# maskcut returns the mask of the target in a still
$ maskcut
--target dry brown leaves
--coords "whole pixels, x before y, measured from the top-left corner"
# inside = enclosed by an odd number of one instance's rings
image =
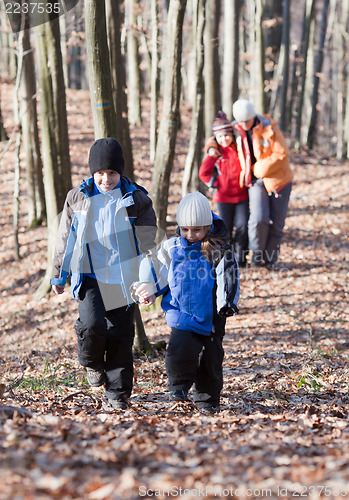
[[[11,218],[11,195],[13,184],[13,152],[11,148],[0,165],[4,190],[1,196],[2,225],[0,263],[1,285],[0,325],[1,329],[0,430],[0,499],[78,499],[91,500],[172,496],[218,498],[293,498],[298,496],[336,498],[349,497],[348,353],[348,259],[348,204],[349,180],[348,163],[292,154],[296,175],[279,269],[271,272],[251,269],[241,271],[241,314],[228,320],[225,342],[224,384],[221,412],[211,417],[201,415],[191,404],[173,404],[168,399],[163,353],[154,359],[143,357],[135,360],[135,385],[130,409],[121,413],[108,409],[102,390],[90,390],[77,360],[73,326],[77,307],[67,293],[59,297],[49,296],[38,303],[32,296],[44,273],[46,256],[45,228],[27,229],[23,202],[20,237],[22,261],[14,263]],[[75,186],[86,174],[86,156],[93,134],[87,93],[70,91],[68,95],[72,160]],[[172,215],[180,194],[181,171],[188,138],[185,118],[179,138],[170,201]],[[146,129],[133,130],[137,171],[140,181],[149,185]],[[153,343],[168,338],[169,332],[160,309],[143,312],[147,333]],[[5,126],[11,127],[11,87],[7,86],[1,97]]]

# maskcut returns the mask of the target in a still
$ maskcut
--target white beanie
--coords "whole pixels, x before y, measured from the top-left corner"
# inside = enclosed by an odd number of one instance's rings
[[[207,198],[199,192],[194,192],[186,195],[179,203],[176,216],[179,227],[207,226],[212,225],[212,214],[210,204]]]
[[[233,105],[232,112],[233,110],[233,115],[236,121],[239,122],[245,122],[250,120],[256,116],[256,113],[253,104],[249,101],[245,99],[238,99]]]

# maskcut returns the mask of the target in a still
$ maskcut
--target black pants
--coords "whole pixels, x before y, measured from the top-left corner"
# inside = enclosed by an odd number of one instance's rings
[[[233,235],[232,239],[236,256],[239,264],[245,264],[248,251],[248,231],[249,209],[249,200],[245,200],[238,203],[223,203],[219,202],[217,203],[219,214],[225,225],[230,235]],[[234,227],[236,232],[233,234]]]
[[[195,403],[202,402],[206,402],[215,406],[219,404],[220,395],[223,385],[222,365],[224,356],[224,350],[222,344],[224,333],[225,318],[219,318],[219,326],[217,329],[217,320],[215,331],[209,336],[187,331],[172,328],[168,347],[165,360],[168,379],[168,387],[170,391],[179,390],[183,390],[188,391],[193,384],[195,385],[193,399]]]
[[[85,276],[79,295],[79,317],[75,325],[78,343],[78,358],[81,365],[95,369],[105,369],[106,379],[105,389],[108,399],[119,399],[122,395],[131,396],[133,381],[133,360],[132,349],[134,337],[134,305],[122,307],[106,311],[99,288],[97,280]],[[115,288],[116,293],[120,292],[120,285],[109,285]]]

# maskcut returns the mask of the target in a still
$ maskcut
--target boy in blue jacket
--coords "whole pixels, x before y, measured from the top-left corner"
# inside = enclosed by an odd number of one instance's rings
[[[71,277],[71,294],[79,302],[79,317],[75,324],[78,346],[79,363],[86,368],[89,384],[94,387],[105,385],[105,392],[110,406],[116,409],[126,409],[133,385],[133,363],[132,348],[134,336],[134,311],[133,288],[135,282],[142,282],[145,290],[152,294],[159,292],[156,276],[156,259],[154,255],[156,230],[156,217],[146,190],[123,175],[124,158],[121,146],[114,138],[103,138],[94,142],[90,150],[89,165],[91,176],[78,187],[71,190],[67,195],[60,223],[53,262],[51,285],[56,294],[63,294],[67,277]]]
[[[200,411],[213,413],[218,410],[223,382],[222,367],[224,352],[222,343],[225,332],[226,317],[238,313],[239,285],[238,266],[232,249],[228,242],[229,236],[222,220],[212,213],[209,202],[205,196],[198,192],[187,194],[180,202],[177,212],[177,220],[179,227],[179,235],[169,239],[162,245],[160,259],[167,271],[168,289],[162,300],[162,307],[165,312],[167,324],[172,329],[166,356],[166,368],[171,399],[175,401],[187,401],[189,388],[194,385],[193,401]],[[156,297],[149,297],[149,293],[142,284],[135,292],[140,298],[140,302],[152,302]]]

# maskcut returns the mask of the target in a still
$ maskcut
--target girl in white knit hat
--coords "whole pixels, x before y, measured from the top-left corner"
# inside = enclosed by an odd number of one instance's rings
[[[177,235],[164,242],[161,249],[160,258],[164,265],[168,280],[168,289],[162,300],[162,305],[171,334],[166,355],[166,367],[170,397],[173,401],[187,401],[190,388],[194,386],[192,398],[198,409],[203,412],[214,413],[219,407],[221,390],[223,385],[222,366],[224,354],[222,343],[225,332],[226,317],[238,312],[237,304],[239,297],[239,279],[238,266],[232,248],[228,242],[229,236],[222,220],[212,213],[209,202],[203,194],[196,192],[186,195],[180,202],[177,212],[177,220],[178,224]],[[142,290],[142,286],[135,290],[141,302],[149,301],[148,293]]]

